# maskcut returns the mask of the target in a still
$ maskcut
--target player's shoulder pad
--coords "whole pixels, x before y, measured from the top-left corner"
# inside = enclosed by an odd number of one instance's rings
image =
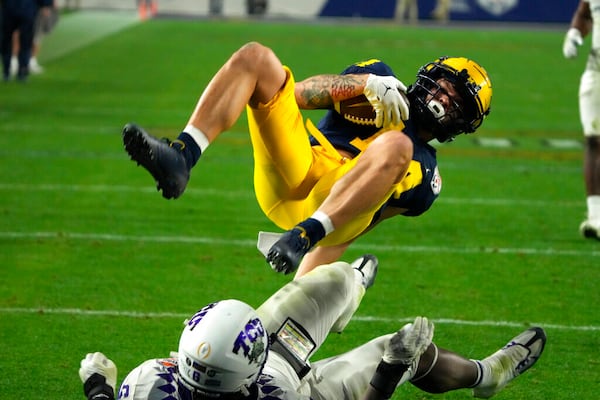
[[[396,76],[389,65],[378,59],[369,59],[363,61],[357,62],[347,67],[341,74],[366,74],[371,73],[375,75],[384,76]]]

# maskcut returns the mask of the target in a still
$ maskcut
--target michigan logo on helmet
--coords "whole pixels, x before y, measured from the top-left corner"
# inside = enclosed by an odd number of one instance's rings
[[[431,132],[438,141],[443,142],[450,141],[457,135],[463,133],[472,133],[476,131],[490,111],[492,92],[492,85],[489,76],[483,67],[471,59],[460,57],[442,57],[421,67],[418,72],[416,82],[408,88],[408,93],[412,107],[411,112],[418,126]],[[452,104],[445,107],[437,100],[441,93],[447,94],[440,85],[440,80],[445,80],[453,85],[460,98],[452,99]]]

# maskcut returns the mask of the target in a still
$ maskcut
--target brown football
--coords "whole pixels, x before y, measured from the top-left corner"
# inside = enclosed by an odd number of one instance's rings
[[[360,95],[353,98],[334,103],[334,109],[347,120],[360,125],[375,125],[376,112],[368,100],[365,95]]]

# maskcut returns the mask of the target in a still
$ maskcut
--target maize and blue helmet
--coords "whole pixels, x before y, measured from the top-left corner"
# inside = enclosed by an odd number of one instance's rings
[[[443,142],[451,141],[458,134],[475,132],[489,113],[492,95],[492,86],[491,81],[485,69],[472,60],[461,57],[442,57],[425,65],[418,70],[416,82],[408,88],[407,93],[411,103],[411,114],[418,127],[430,131],[438,141]],[[444,90],[439,84],[439,80],[445,80],[452,84],[461,98],[460,104],[455,98],[451,107],[444,108],[436,99],[439,93]]]

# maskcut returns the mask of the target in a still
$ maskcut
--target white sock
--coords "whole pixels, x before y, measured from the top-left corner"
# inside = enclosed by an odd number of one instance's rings
[[[199,129],[190,124],[191,125],[187,125],[183,131],[184,132],[191,136],[199,147],[203,154],[205,150],[209,145],[209,141],[206,135]]]
[[[474,384],[470,387],[475,387],[482,383],[484,373],[483,372],[483,368],[484,368],[481,362],[480,361],[471,359],[471,360],[477,367],[477,377]]]
[[[310,217],[319,221],[322,225],[325,231],[325,235],[327,235],[334,231],[335,229],[331,220],[328,215],[324,213],[321,211],[317,211]]]
[[[587,199],[588,219],[591,220],[600,220],[600,195],[591,195],[587,197]]]

